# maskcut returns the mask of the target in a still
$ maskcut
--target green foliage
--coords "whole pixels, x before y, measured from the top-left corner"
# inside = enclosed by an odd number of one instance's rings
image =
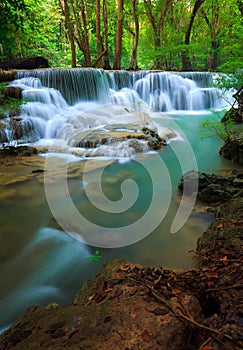
[[[200,132],[202,132],[205,134],[200,138],[203,139],[216,136],[225,142],[234,140],[237,136],[238,134],[236,130],[234,128],[235,122],[231,119],[230,118],[224,122],[221,122],[221,120],[225,111],[221,111],[216,113],[216,116],[211,118],[204,121],[200,124]]]
[[[90,262],[97,262],[102,258],[100,254],[99,256],[100,253],[99,250],[96,250],[94,254],[94,255],[91,256],[86,259]]]
[[[140,31],[138,47],[138,66],[142,69],[152,69],[155,62],[159,62],[158,69],[171,70],[182,70],[182,53],[185,48],[189,55],[193,70],[208,70],[210,59],[216,58],[216,67],[210,68],[221,72],[236,73],[237,69],[243,69],[243,18],[239,9],[239,0],[226,0],[211,2],[205,1],[195,17],[190,39],[190,45],[185,45],[185,36],[188,26],[194,2],[172,0],[170,4],[162,26],[158,25],[165,4],[165,0],[143,1],[137,0],[137,12],[139,17]],[[0,5],[0,60],[13,57],[23,57],[41,55],[48,59],[52,67],[66,67],[71,65],[71,53],[67,27],[59,0],[1,0]],[[82,32],[83,28],[82,20],[77,24],[74,17],[80,18],[81,5],[87,10],[87,28],[89,39],[92,63],[97,59],[96,27],[96,11],[95,2],[90,0],[83,0],[82,2],[67,0],[70,9],[72,26],[75,33]],[[130,1],[124,1],[122,51],[122,67],[128,69],[132,51],[134,35],[134,19]],[[106,0],[108,15],[108,43],[110,63],[113,63],[117,16],[117,1]],[[155,47],[155,33],[148,14],[149,8],[154,18],[156,26],[161,29],[161,41],[159,46]],[[84,61],[83,53],[76,43],[77,63],[82,66]],[[101,36],[104,37],[104,27],[103,18],[101,13]],[[217,45],[213,48],[213,40]]]

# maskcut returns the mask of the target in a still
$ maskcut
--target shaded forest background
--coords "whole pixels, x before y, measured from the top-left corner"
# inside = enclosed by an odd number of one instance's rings
[[[235,73],[235,71],[243,68],[243,0],[70,0],[0,0],[0,60],[38,55],[47,58],[52,67],[95,67],[109,69],[128,69],[133,70],[140,69],[218,71]]]

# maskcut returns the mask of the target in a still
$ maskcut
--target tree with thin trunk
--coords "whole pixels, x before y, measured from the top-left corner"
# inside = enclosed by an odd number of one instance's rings
[[[219,4],[217,0],[215,0],[213,4],[212,11],[212,23],[209,19],[209,18],[204,10],[203,12],[204,18],[209,28],[209,29],[211,36],[211,41],[210,56],[208,60],[208,68],[209,70],[213,70],[217,67],[218,59],[218,54],[217,52],[220,44],[218,39],[219,23],[219,16],[220,8]]]
[[[104,57],[104,69],[108,70],[112,69],[111,68],[109,60],[109,55],[108,38],[108,20],[107,9],[107,5],[106,0],[103,0],[103,14],[104,32],[104,50],[105,48]]]
[[[71,3],[73,22],[74,20],[74,38],[79,48],[82,52],[84,57],[84,66],[86,67],[90,67],[91,65],[91,55],[90,50],[88,33],[86,17],[86,8],[84,0],[74,0],[69,0]]]
[[[199,9],[205,0],[196,0],[191,14],[189,23],[186,31],[185,38],[185,45],[190,45],[190,41],[191,31],[193,26],[194,20]],[[187,49],[182,52],[182,65],[183,71],[188,71],[192,70],[192,67],[188,52],[188,50]]]
[[[88,33],[87,26],[86,10],[86,6],[84,0],[82,0],[80,1],[81,5],[81,16],[83,27],[83,42],[84,66],[86,67],[90,67],[91,65],[91,55],[90,50]]]
[[[72,67],[76,67],[76,51],[75,47],[74,34],[69,11],[68,0],[60,0],[60,4],[63,15],[64,15],[66,24],[68,28],[68,37],[70,42],[72,59]]]
[[[161,69],[162,64],[162,60],[159,54],[160,49],[161,50],[163,38],[163,32],[165,20],[167,13],[172,2],[172,0],[165,0],[164,4],[162,8],[158,13],[159,13],[159,17],[155,17],[157,16],[153,13],[153,8],[151,0],[144,0],[144,2],[146,13],[152,27],[154,35],[154,47],[156,52],[157,50],[158,54],[155,58],[154,61],[154,68],[159,69]]]
[[[137,58],[137,51],[139,39],[139,26],[138,7],[138,1],[136,0],[132,0],[132,9],[134,21],[135,28],[135,32],[132,33],[133,37],[133,43],[132,54],[130,63],[129,70],[136,70],[138,69]]]
[[[96,36],[97,50],[98,58],[100,58],[96,66],[99,67],[103,67],[103,63],[102,61],[104,49],[101,34],[101,7],[100,0],[96,0]]]
[[[121,62],[122,48],[122,44],[123,24],[123,18],[124,4],[124,0],[118,0],[118,6],[117,23],[116,30],[115,47],[114,62],[113,69],[120,69],[121,67]]]

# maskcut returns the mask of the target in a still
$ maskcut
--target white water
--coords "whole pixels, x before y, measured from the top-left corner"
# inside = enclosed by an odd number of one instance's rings
[[[194,73],[184,74],[161,72],[154,73],[146,72],[129,73],[125,72],[104,72],[100,70],[77,70],[71,69],[69,70],[41,70],[19,73],[19,78],[10,84],[19,87],[23,90],[23,97],[31,100],[22,106],[20,116],[14,123],[9,119],[4,120],[5,130],[0,133],[1,140],[5,142],[16,140],[20,143],[33,142],[38,141],[38,145],[46,144],[46,140],[59,139],[66,141],[67,145],[72,146],[76,135],[85,135],[96,129],[103,129],[106,125],[145,122],[142,118],[138,118],[142,111],[150,115],[150,111],[171,113],[181,111],[190,112],[188,111],[198,112],[213,109],[221,109],[225,103],[217,89],[204,86],[213,80],[213,74]],[[134,152],[116,144],[109,146],[109,151],[105,152],[106,146],[94,154],[101,154],[109,156],[115,155],[120,146],[120,157],[124,148],[124,157]],[[149,120],[151,128],[156,126]],[[141,145],[141,149],[148,150]]]

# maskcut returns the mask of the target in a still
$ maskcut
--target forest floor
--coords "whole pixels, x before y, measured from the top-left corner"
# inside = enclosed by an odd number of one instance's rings
[[[222,194],[222,198],[218,200],[215,209],[215,219],[198,241],[195,256],[198,260],[198,267],[184,272],[179,272],[159,267],[145,267],[117,259],[106,265],[100,274],[85,283],[70,305],[62,307],[56,304],[50,304],[46,306],[32,306],[6,331],[0,337],[0,350],[16,349],[21,350],[34,349],[111,350],[234,350],[243,348],[242,327],[243,306],[242,297],[242,251],[241,247],[243,221],[242,174],[232,174],[228,179],[202,174],[201,193],[210,186],[207,181],[216,179],[215,195]],[[24,177],[43,176],[44,162],[34,155],[29,156],[17,154],[13,157],[9,156],[1,158],[3,167],[10,169],[13,164],[20,161],[26,163]],[[232,184],[231,199],[220,192],[220,184],[230,180]],[[195,173],[189,173],[189,180]]]

